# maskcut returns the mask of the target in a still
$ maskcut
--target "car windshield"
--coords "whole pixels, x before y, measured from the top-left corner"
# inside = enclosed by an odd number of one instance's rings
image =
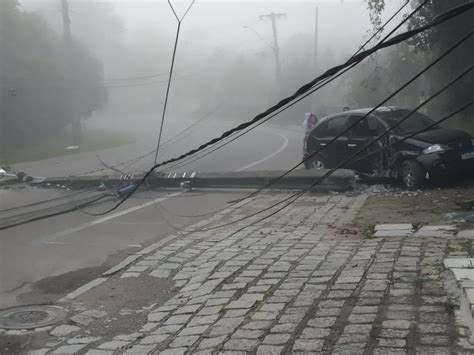
[[[435,123],[433,120],[422,114],[418,112],[416,112],[407,119],[400,123],[400,119],[401,120],[408,115],[412,111],[404,109],[399,110],[387,111],[375,113],[382,119],[391,127],[397,124],[397,126],[393,131],[398,134],[404,135],[426,129],[431,126]]]

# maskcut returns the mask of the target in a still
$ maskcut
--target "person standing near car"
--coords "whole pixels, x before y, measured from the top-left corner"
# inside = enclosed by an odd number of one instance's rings
[[[305,119],[303,123],[304,130],[305,134],[304,141],[304,151],[306,147],[306,143],[310,133],[312,130],[316,125],[318,121],[318,119],[316,115],[312,113],[306,113],[305,115]]]
[[[304,123],[303,121],[303,126],[305,133],[305,134],[309,134],[312,129],[314,128],[318,121],[318,119],[316,115],[312,113],[306,113],[305,116]]]

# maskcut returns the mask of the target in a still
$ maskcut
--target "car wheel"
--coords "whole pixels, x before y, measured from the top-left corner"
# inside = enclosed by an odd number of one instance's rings
[[[424,186],[426,182],[425,178],[425,174],[422,167],[418,163],[414,161],[408,160],[403,163],[401,169],[401,176],[404,184],[409,190],[413,190],[418,189]]]
[[[309,169],[314,169],[319,170],[328,168],[327,167],[327,165],[324,160],[318,157],[311,160],[309,164]]]

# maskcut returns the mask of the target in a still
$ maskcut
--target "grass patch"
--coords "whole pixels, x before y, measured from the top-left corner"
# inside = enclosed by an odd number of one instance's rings
[[[28,161],[33,161],[62,156],[83,152],[96,151],[130,144],[136,141],[136,139],[128,135],[122,133],[97,129],[85,128],[83,131],[84,142],[78,149],[72,150],[67,150],[67,147],[72,145],[72,140],[70,132],[64,132],[56,137],[49,138],[34,145],[13,151],[7,153],[7,160],[10,164]]]

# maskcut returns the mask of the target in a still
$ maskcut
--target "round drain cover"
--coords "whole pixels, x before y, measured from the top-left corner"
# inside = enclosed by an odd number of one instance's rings
[[[27,306],[21,306],[0,310],[0,328],[7,329],[32,329],[50,325],[60,321],[65,317],[67,313],[63,308],[55,306],[37,305],[29,305]]]

